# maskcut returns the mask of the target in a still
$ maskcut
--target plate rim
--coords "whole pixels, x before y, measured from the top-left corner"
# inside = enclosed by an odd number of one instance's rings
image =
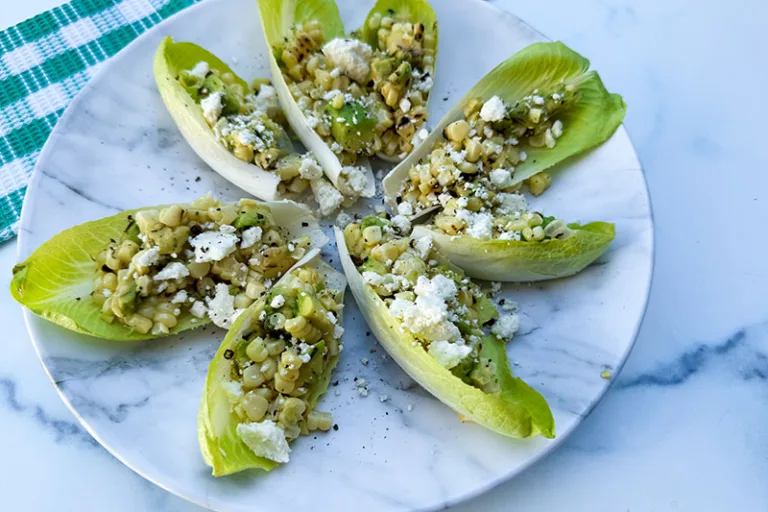
[[[627,138],[637,163],[637,170],[641,173],[645,197],[648,205],[650,266],[645,286],[641,311],[636,320],[631,337],[613,370],[609,383],[596,394],[570,429],[558,434],[556,438],[547,443],[546,447],[517,467],[497,475],[488,481],[461,495],[422,509],[426,511],[441,510],[466,502],[490,491],[526,471],[556,451],[584,422],[613,387],[619,374],[623,369],[635,346],[647,312],[656,264],[656,234],[653,204],[643,164],[623,121],[611,138],[621,133]],[[96,72],[70,102],[52,130],[39,155],[27,186],[28,191],[33,191],[40,179],[42,163],[46,162],[53,150],[53,141],[57,140],[66,123],[74,114],[89,91],[95,88],[95,84],[137,46],[177,18],[184,16],[193,16],[196,11],[223,0],[200,2],[178,12],[142,33],[112,57],[102,63]],[[57,384],[46,363],[33,331],[32,322],[39,318],[27,308],[21,306],[27,332],[36,355],[44,371],[58,395],[82,427],[112,456],[129,469],[150,483],[188,502],[206,509],[215,510],[210,504],[176,490],[152,477],[123,458],[121,454],[102,438],[80,414]],[[516,20],[538,36],[548,41],[552,39],[516,14],[493,3],[483,0],[460,0],[474,4],[478,8],[489,9],[499,15]],[[22,255],[31,208],[26,196],[22,206],[17,237],[17,261]]]

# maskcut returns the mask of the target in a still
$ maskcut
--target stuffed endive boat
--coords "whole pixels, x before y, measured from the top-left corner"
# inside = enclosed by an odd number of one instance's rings
[[[212,322],[226,329],[238,314],[267,292],[273,283],[312,249],[322,247],[327,240],[310,210],[291,201],[266,203],[245,199],[233,204],[221,203],[208,195],[188,204],[177,204],[128,210],[113,216],[75,226],[54,236],[13,269],[11,292],[15,299],[36,314],[73,331],[111,340],[141,340],[173,334]]]
[[[422,145],[383,180],[386,202],[403,217],[409,219],[434,210],[439,212],[428,225],[417,227],[417,233],[431,232],[442,253],[472,277],[502,281],[527,281],[567,276],[580,271],[603,253],[614,236],[614,226],[608,223],[574,224],[529,209],[525,197],[519,193],[524,183],[531,195],[538,196],[549,187],[552,178],[544,171],[566,159],[606,140],[620,124],[626,107],[618,95],[607,93],[596,73],[588,70],[588,61],[559,42],[534,44],[517,53],[481,79],[443,119]]]
[[[312,431],[328,431],[331,427],[331,414],[315,410],[319,397],[326,391],[341,350],[343,297],[346,283],[343,275],[322,262],[316,253],[308,256],[276,283],[269,293],[249,307],[233,324],[210,365],[198,419],[199,440],[204,459],[212,468],[214,476],[221,476],[251,468],[270,470],[279,464],[288,462],[290,451],[289,442]]]
[[[494,305],[458,268],[451,265],[433,248],[430,237],[411,239],[398,236],[388,220],[371,215],[361,221],[348,224],[343,231],[336,227],[336,238],[341,260],[353,294],[370,327],[383,347],[408,374],[431,393],[462,416],[503,435],[522,438],[537,435],[552,438],[555,434],[553,417],[545,399],[536,391],[510,372],[504,343],[513,337],[519,327],[519,318],[514,315],[499,315]]]
[[[314,153],[329,179],[343,192],[350,187],[359,189],[362,184],[361,175],[369,176],[362,195],[371,197],[375,190],[367,165],[367,157],[377,154],[386,158],[400,160],[411,151],[415,142],[426,135],[422,129],[427,115],[427,103],[432,86],[437,45],[437,21],[431,8],[425,0],[381,0],[373,8],[362,27],[352,37],[346,37],[338,8],[333,0],[258,0],[266,40],[272,50],[270,61],[276,90],[289,122],[304,145]]]

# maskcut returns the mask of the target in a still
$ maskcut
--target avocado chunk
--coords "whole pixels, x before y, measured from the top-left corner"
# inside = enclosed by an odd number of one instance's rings
[[[389,75],[388,80],[396,85],[405,85],[412,75],[412,66],[406,61],[402,61],[394,72]]]
[[[384,264],[378,261],[373,258],[369,258],[360,266],[361,272],[368,272],[368,271],[377,273],[381,275],[389,273]]]
[[[118,291],[115,293],[116,297],[112,299],[111,306],[112,312],[119,318],[125,318],[129,315],[135,312],[137,303],[138,293],[137,286],[134,281],[130,286],[125,289],[118,287]]]
[[[267,211],[259,208],[254,208],[247,210],[241,211],[233,223],[233,226],[237,229],[243,229],[245,228],[263,225],[267,222]]]
[[[340,109],[333,108],[329,103],[326,107],[326,113],[330,116],[331,124],[331,133],[336,142],[342,146],[345,151],[357,153],[374,141],[376,120],[370,116],[364,106],[356,101],[351,102],[347,101]]]
[[[222,92],[222,116],[233,115],[240,113],[241,109],[242,98],[230,87],[226,85],[220,77],[215,74],[211,73],[203,80],[203,84],[200,93],[202,97],[217,92]]]
[[[397,69],[398,60],[393,57],[388,57],[384,58],[378,58],[373,60],[371,66],[373,80],[377,83],[385,79]]]
[[[363,219],[361,223],[360,230],[362,231],[371,226],[378,226],[383,229],[388,225],[388,222],[384,219],[375,215],[368,215]]]
[[[493,303],[483,294],[477,301],[475,305],[475,309],[477,312],[478,318],[478,323],[482,325],[499,316],[498,311]]]

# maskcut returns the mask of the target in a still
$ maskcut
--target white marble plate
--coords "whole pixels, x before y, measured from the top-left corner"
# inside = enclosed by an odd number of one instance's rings
[[[296,441],[291,463],[268,474],[250,472],[214,480],[198,452],[195,419],[207,364],[225,332],[212,328],[155,342],[114,344],[79,336],[26,313],[31,336],[42,361],[64,400],[96,439],[130,468],[171,492],[217,511],[259,511],[315,509],[320,502],[322,510],[405,510],[441,508],[481,492],[516,474],[555,448],[589,412],[611,383],[599,376],[604,369],[619,371],[631,347],[644,312],[652,268],[652,219],[642,170],[626,132],[621,127],[608,143],[569,164],[567,171],[557,175],[552,189],[534,204],[569,220],[616,222],[617,238],[602,260],[575,278],[533,286],[508,286],[504,292],[521,303],[522,332],[509,348],[515,371],[542,392],[552,406],[557,424],[557,440],[510,440],[458,419],[455,414],[416,386],[389,360],[367,330],[350,294],[347,302],[345,347],[336,376],[339,382],[321,401],[322,409],[332,411],[340,430]],[[254,0],[210,0],[187,10],[148,32],[105,66],[76,99],[54,131],[41,156],[26,198],[19,241],[20,260],[61,229],[136,206],[188,201],[210,190],[229,200],[242,194],[205,166],[186,145],[163,107],[152,76],[152,56],[162,37],[170,34],[178,40],[194,40],[230,62],[243,77],[268,75],[265,45]],[[514,52],[544,37],[512,15],[477,0],[433,0],[441,31],[436,87],[430,114],[435,121],[484,73]],[[347,28],[357,27],[374,0],[339,0]],[[371,395],[362,399],[353,388],[355,376],[370,381]],[[334,247],[326,250],[326,258],[337,264]]]

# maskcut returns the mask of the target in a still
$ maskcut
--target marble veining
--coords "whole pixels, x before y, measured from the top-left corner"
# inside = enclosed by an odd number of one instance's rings
[[[117,344],[82,338],[32,316],[28,320],[34,343],[60,393],[91,435],[124,463],[153,482],[196,503],[217,510],[273,510],[281,506],[280,491],[291,492],[300,481],[304,492],[294,495],[296,509],[312,507],[321,493],[328,508],[343,510],[360,503],[368,510],[439,509],[495,486],[553,449],[589,412],[610,383],[599,375],[605,368],[617,372],[628,353],[642,317],[651,274],[652,226],[644,177],[627,134],[622,127],[608,143],[568,163],[566,172],[557,172],[552,189],[533,204],[574,221],[603,220],[617,223],[617,238],[603,259],[579,275],[559,282],[505,287],[502,296],[521,303],[522,331],[508,351],[516,373],[542,392],[552,405],[560,438],[553,442],[541,439],[513,441],[458,421],[453,413],[412,382],[384,353],[370,334],[351,296],[345,304],[345,349],[334,382],[319,408],[332,411],[340,431],[297,440],[291,463],[264,476],[253,472],[213,480],[198,453],[195,418],[207,366],[224,332],[212,327],[153,342]],[[43,153],[25,205],[19,248],[22,259],[46,239],[65,227],[139,205],[187,201],[210,190],[228,201],[242,194],[206,167],[185,144],[162,105],[151,75],[151,57],[163,35],[197,42],[228,60],[238,56],[237,72],[246,77],[266,75],[265,44],[253,21],[257,18],[255,3],[244,0],[212,0],[184,12],[137,41],[95,78],[62,119]],[[433,1],[444,35],[465,30],[463,38],[441,37],[436,86],[429,114],[437,120],[477,79],[510,54],[542,36],[515,17],[481,2]],[[358,25],[372,2],[338,1],[349,28]],[[362,398],[355,389],[354,378],[365,378],[370,384],[370,396]],[[324,252],[337,265],[332,246]],[[234,20],[230,13],[235,7],[243,13]],[[218,37],[224,26],[232,37]],[[69,437],[85,436],[80,430],[73,430]]]

